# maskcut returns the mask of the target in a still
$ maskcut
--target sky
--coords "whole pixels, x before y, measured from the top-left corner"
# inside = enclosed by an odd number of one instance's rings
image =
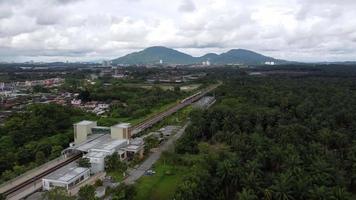
[[[111,59],[152,46],[166,46],[196,56],[200,56],[206,53],[220,53],[233,49],[241,48],[255,51],[276,58],[303,62],[356,60],[356,0],[180,0],[0,0],[0,61],[12,62],[35,61],[97,61],[105,59]]]

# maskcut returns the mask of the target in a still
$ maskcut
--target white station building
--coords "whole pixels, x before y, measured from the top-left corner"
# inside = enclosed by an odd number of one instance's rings
[[[91,174],[95,174],[105,170],[105,157],[114,154],[116,151],[121,160],[130,160],[136,154],[143,158],[144,146],[143,138],[139,138],[131,139],[131,128],[129,123],[122,123],[109,127],[105,127],[97,126],[97,122],[93,121],[85,121],[87,120],[74,124],[74,142],[70,144],[69,148],[66,149],[61,153],[65,156],[80,152],[83,154],[83,158],[88,158],[91,165],[90,169],[76,166],[76,163],[72,163],[59,169],[42,179],[43,190],[49,190],[55,187],[63,187],[68,190],[79,183],[88,179]]]
[[[131,159],[136,154],[143,157],[144,145],[143,139],[139,138],[131,139],[131,125],[128,123],[122,123],[109,127],[97,126],[97,122],[93,121],[81,121],[81,122],[74,124],[74,143],[71,144],[69,148],[63,151],[63,155],[69,154],[75,152],[81,152],[85,155],[82,156],[89,159],[91,164],[91,172],[94,173],[104,171],[105,167],[105,157],[114,153],[117,152],[121,160]]]
[[[72,165],[67,166],[60,169],[42,179],[42,185],[44,190],[50,190],[56,187],[62,187],[68,189],[66,190],[70,189],[74,186],[86,180],[90,177],[90,169],[81,167],[78,167],[72,164]]]

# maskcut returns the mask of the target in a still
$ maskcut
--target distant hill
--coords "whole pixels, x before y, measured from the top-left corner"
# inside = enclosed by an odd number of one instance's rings
[[[277,64],[286,63],[287,61],[280,60],[270,57],[265,56],[249,50],[239,49],[233,49],[225,53],[220,54],[210,53],[200,57],[194,57],[190,55],[180,52],[176,50],[165,47],[159,46],[153,46],[155,47],[150,47],[138,52],[131,53],[122,57],[112,60],[113,64],[158,64],[161,59],[164,63],[173,64],[194,64],[209,60],[211,64],[239,64],[258,65],[263,64],[266,62],[274,62]]]
[[[145,49],[142,51],[131,53],[122,57],[112,60],[113,63],[118,64],[156,64],[160,62],[160,60],[164,61],[166,63],[187,64],[195,63],[195,58],[190,55],[169,48],[158,46],[153,46],[155,47],[150,47]]]

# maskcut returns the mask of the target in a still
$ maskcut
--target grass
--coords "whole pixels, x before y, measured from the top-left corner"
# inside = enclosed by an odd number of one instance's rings
[[[194,108],[190,105],[178,111],[172,115],[167,117],[161,121],[157,123],[151,127],[139,133],[138,136],[144,135],[158,130],[163,127],[169,125],[176,125],[181,126],[185,124],[186,123],[190,113],[193,109]]]
[[[120,182],[124,179],[123,172],[119,171],[112,171],[114,172],[109,172],[107,175],[112,177],[113,178],[115,182]]]
[[[172,197],[179,184],[183,180],[183,176],[190,170],[188,168],[181,166],[177,166],[169,165],[164,163],[160,160],[159,162],[155,164],[154,169],[156,172],[156,174],[152,176],[145,176],[141,178],[135,186],[137,190],[137,194],[134,199],[137,200],[159,200],[172,199]],[[170,171],[170,174],[165,173]]]
[[[162,157],[158,161],[153,168],[156,172],[156,174],[152,176],[143,176],[135,185],[137,192],[137,194],[134,199],[137,200],[159,200],[172,199],[173,196],[178,186],[182,181],[185,174],[189,173],[189,167],[169,164],[165,163]],[[187,106],[187,107],[168,117],[161,122],[155,125],[149,130],[151,131],[159,128],[165,125],[182,125],[188,118],[189,114],[192,110],[192,106]],[[171,174],[166,174],[167,171],[171,172]]]

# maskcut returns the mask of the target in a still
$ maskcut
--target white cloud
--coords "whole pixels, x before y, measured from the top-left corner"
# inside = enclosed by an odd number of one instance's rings
[[[37,59],[52,60],[67,59],[74,60],[96,60],[100,58],[114,58],[153,45],[163,45],[181,50],[196,55],[201,55],[208,52],[222,52],[232,48],[246,48],[280,58],[285,59],[305,61],[328,60],[356,60],[356,23],[355,19],[356,1],[352,0],[276,0],[272,1],[256,0],[249,0],[247,5],[246,0],[181,0],[175,1],[153,0],[148,1],[136,0],[27,0],[0,0],[0,60]]]

